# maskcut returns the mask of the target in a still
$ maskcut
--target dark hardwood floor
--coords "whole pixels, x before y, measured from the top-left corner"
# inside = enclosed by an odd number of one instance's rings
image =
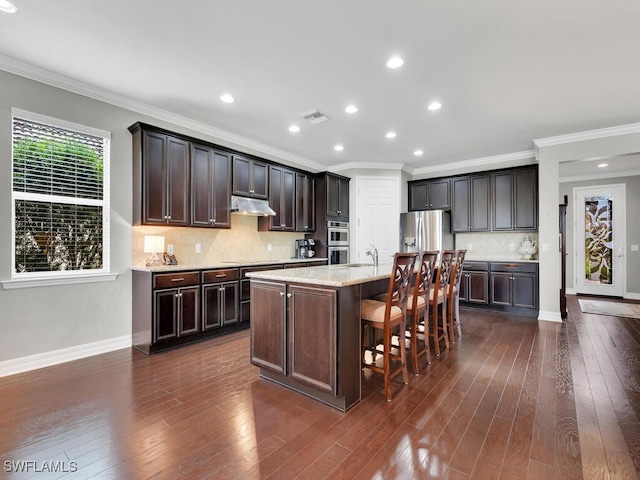
[[[462,309],[463,338],[410,379],[408,387],[394,379],[392,403],[386,402],[380,375],[363,374],[363,401],[345,414],[258,377],[258,370],[249,364],[248,331],[153,356],[127,349],[0,379],[0,478],[219,479],[423,479],[428,478],[471,479],[633,479],[640,474],[640,320],[581,313],[575,296],[568,296],[569,319],[562,324],[538,322],[534,319]],[[19,461],[27,461],[20,473],[14,473]]]

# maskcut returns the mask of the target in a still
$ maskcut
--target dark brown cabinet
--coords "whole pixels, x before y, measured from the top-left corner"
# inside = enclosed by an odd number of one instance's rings
[[[202,271],[202,295],[203,299],[202,318],[202,327],[204,331],[215,328],[239,323],[238,301],[239,299],[238,269],[217,269]]]
[[[503,306],[537,310],[538,306],[538,264],[491,262],[490,289],[490,304],[498,306]]]
[[[137,130],[134,134],[134,187],[135,201],[141,203],[134,205],[134,224],[152,224],[189,225],[189,144],[181,139],[165,134],[151,131]]]
[[[254,365],[285,375],[302,384],[334,394],[337,390],[337,362],[336,358],[337,344],[336,312],[337,292],[333,289],[296,285],[287,285],[275,282],[251,281],[252,310],[251,317],[251,360]]]
[[[416,182],[409,182],[409,211],[419,210],[442,209],[447,209],[451,208],[450,197],[450,182],[449,178],[439,178],[441,179],[414,181]]]
[[[185,272],[178,274],[170,274],[156,275],[154,279],[152,336],[154,344],[200,332],[199,285],[199,277],[198,272]]]
[[[315,178],[309,174],[301,173],[296,173],[295,198],[295,231],[300,232],[311,233],[315,231]]]
[[[326,217],[335,217],[336,220],[341,220],[348,221],[349,217],[349,178],[327,173],[326,178],[326,197],[327,201],[326,206]]]
[[[489,270],[488,263],[484,262],[474,262],[468,261],[464,263],[463,274],[460,285],[460,301],[472,304],[485,305],[489,303],[489,296],[488,292],[489,282]]]
[[[452,201],[452,233],[473,232],[481,232],[490,231],[491,227],[490,212],[491,199],[490,194],[490,175],[477,175],[479,176],[461,177],[456,177],[451,179]]]
[[[269,264],[271,265],[252,266],[240,268],[240,301],[239,305],[240,311],[240,322],[248,325],[250,320],[250,278],[247,277],[247,273],[261,271],[279,269],[283,268],[283,264]]]
[[[269,165],[269,204],[276,214],[268,217],[260,217],[258,223],[258,227],[260,231],[270,230],[271,231],[295,231],[295,179],[296,175],[294,171],[279,166]]]
[[[492,174],[493,214],[493,231],[518,230],[537,230],[538,226],[537,199],[537,168],[526,168],[501,172]]]
[[[226,228],[230,228],[231,162],[231,155],[222,151],[218,151],[208,146],[191,144],[191,226]]]
[[[233,155],[233,194],[237,195],[263,199],[268,199],[268,164],[238,155]]]

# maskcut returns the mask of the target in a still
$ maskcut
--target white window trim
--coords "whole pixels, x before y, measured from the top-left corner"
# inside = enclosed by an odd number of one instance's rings
[[[45,273],[16,273],[15,268],[15,200],[24,197],[34,199],[39,195],[14,192],[12,179],[11,194],[11,280],[0,282],[5,290],[7,289],[87,283],[116,280],[118,274],[111,273],[110,266],[110,147],[111,133],[107,131],[15,108],[12,108],[11,159],[11,175],[13,180],[13,118],[17,117],[24,119],[86,134],[105,138],[103,173],[103,200],[96,203],[103,206],[103,269],[79,270]],[[68,199],[62,201],[68,204]],[[50,196],[47,201],[52,201]]]

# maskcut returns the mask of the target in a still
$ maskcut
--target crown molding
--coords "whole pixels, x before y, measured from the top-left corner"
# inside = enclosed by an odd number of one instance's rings
[[[333,165],[326,169],[332,172],[338,172],[346,170],[354,169],[387,170],[403,170],[407,171],[403,163],[387,163],[383,164],[371,162],[347,162],[345,163]]]
[[[429,174],[433,173],[437,174],[450,171],[456,169],[467,169],[471,167],[494,166],[498,164],[529,159],[534,159],[537,163],[537,152],[534,150],[523,151],[473,159],[450,163],[445,163],[437,165],[417,168],[413,170],[412,174]]]
[[[596,180],[608,178],[620,178],[625,177],[640,176],[640,169],[635,169],[637,170],[632,170],[613,172],[583,175],[579,175],[567,177],[563,177],[559,178],[559,183],[580,182],[578,181]]]
[[[569,143],[594,139],[603,138],[627,134],[640,133],[640,123],[633,123],[635,124],[630,124],[593,130],[539,139],[533,141],[536,148],[545,147]]]
[[[86,83],[25,63],[0,54],[0,69],[10,73],[112,105],[167,122],[204,134],[214,137],[222,141],[266,155],[312,171],[321,171],[326,170],[326,166],[310,160],[247,138],[180,115]]]

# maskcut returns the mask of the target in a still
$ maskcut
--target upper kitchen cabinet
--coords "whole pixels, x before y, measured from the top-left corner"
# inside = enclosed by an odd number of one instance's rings
[[[350,179],[339,175],[326,173],[326,217],[335,217],[336,220],[349,221],[349,185]]]
[[[268,199],[268,168],[267,164],[262,162],[237,155],[233,155],[233,194],[243,196],[264,199]]]
[[[185,226],[189,224],[189,207],[190,203],[189,186],[189,143],[179,138],[159,132],[143,129],[138,123],[129,128],[133,136],[133,173],[134,205],[133,220],[134,224],[166,224],[178,226]]]
[[[492,173],[493,215],[493,231],[517,230],[537,230],[538,226],[537,199],[537,168],[516,169]]]
[[[466,177],[456,177],[451,179],[452,201],[452,233],[473,232],[481,232],[490,231],[491,226],[490,219],[490,175],[481,175]]]
[[[261,231],[267,230],[274,231],[295,231],[295,180],[296,174],[294,171],[275,165],[269,165],[269,205],[276,213],[276,215],[267,217],[260,217],[258,223],[258,229]]]
[[[448,209],[451,207],[450,200],[450,182],[449,178],[443,178],[431,180],[422,180],[413,182],[409,182],[409,211],[421,210],[442,209]]]
[[[295,230],[299,232],[311,233],[315,231],[315,178],[311,175],[298,172],[296,174],[295,197],[295,210],[296,208]]]
[[[191,219],[190,224],[194,226],[205,227],[230,228],[231,162],[231,154],[224,152],[218,151],[208,146],[191,144]]]

